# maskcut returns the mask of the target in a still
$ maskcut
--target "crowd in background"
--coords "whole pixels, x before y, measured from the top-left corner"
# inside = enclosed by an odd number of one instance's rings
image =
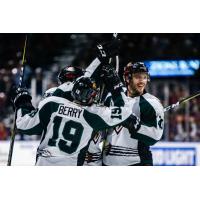
[[[19,81],[20,71],[20,67],[18,68],[14,68],[11,70],[3,68],[4,69],[0,69],[0,140],[5,140],[9,139],[13,126],[14,114],[14,109],[13,107],[10,99],[11,95],[11,90],[12,86],[17,84]],[[33,70],[27,65],[25,68],[24,83],[24,85],[28,88],[30,93],[34,93],[36,95],[32,95],[32,101],[34,106],[37,106],[42,97],[43,94],[46,89],[57,86],[57,80],[58,68],[54,66],[51,67],[49,72],[46,72],[41,69],[43,68],[37,68]],[[17,134],[16,139],[22,140],[26,140],[26,136],[22,135],[18,135]],[[36,91],[32,92],[32,83],[33,79],[35,83],[35,90]],[[32,137],[27,137],[27,139],[40,139],[36,136],[34,136]],[[45,88],[43,88],[44,82],[44,80],[48,80]]]
[[[177,107],[166,112],[165,113],[165,123],[164,140],[169,141],[200,141],[200,96],[199,96],[191,100],[186,103],[181,104]],[[200,88],[200,83],[199,85],[198,80],[182,78],[182,80],[174,80],[174,84],[170,84],[170,80],[166,81],[168,82],[167,86],[169,90],[169,94],[168,99],[163,99],[164,95],[162,93],[164,90],[164,86],[157,88],[156,96],[159,97],[163,105],[165,106],[177,103],[178,101],[182,99],[198,92],[198,88]],[[164,80],[161,81],[165,82]]]
[[[91,62],[95,55],[95,46],[97,42],[107,41],[111,39],[112,34],[32,34],[27,47],[27,54],[26,58],[27,62],[25,71],[24,82],[26,86],[32,93],[35,92],[35,97],[33,99],[35,105],[37,105],[41,98],[44,91],[49,88],[57,85],[57,75],[60,69],[66,65],[72,64],[84,67]],[[120,38],[122,42],[120,53],[120,76],[123,71],[123,67],[130,60],[135,61],[164,59],[181,59],[198,58],[200,50],[200,34],[120,34]],[[25,34],[0,34],[0,125],[0,140],[8,140],[10,136],[10,132],[13,125],[14,111],[10,102],[10,89],[13,84],[17,84],[19,80],[22,54],[19,49],[23,49],[24,39]],[[163,140],[170,141],[200,141],[200,98],[195,98],[188,103],[180,106],[178,108],[165,113],[166,122]],[[167,79],[153,79],[150,87],[148,88],[152,94],[158,97],[165,106],[175,103],[180,99],[196,92],[200,86],[198,79],[200,78],[199,71],[197,71],[194,77],[182,77],[181,79],[175,78],[173,83]],[[38,136],[28,137],[21,135],[17,135],[16,139],[23,140],[32,140],[39,139]],[[169,91],[169,95],[164,94],[166,84]],[[32,88],[35,83],[35,91]]]

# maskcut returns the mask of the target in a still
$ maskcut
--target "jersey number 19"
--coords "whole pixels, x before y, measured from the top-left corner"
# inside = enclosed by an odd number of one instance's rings
[[[64,152],[70,154],[74,153],[77,149],[80,143],[80,142],[83,132],[84,127],[79,123],[72,120],[62,123],[63,118],[58,116],[57,115],[54,119],[53,124],[54,122],[53,131],[53,136],[50,140],[49,138],[48,145],[51,146],[58,146],[59,150]],[[59,135],[59,133],[61,133],[64,139],[58,139]],[[62,127],[61,125],[62,124]]]

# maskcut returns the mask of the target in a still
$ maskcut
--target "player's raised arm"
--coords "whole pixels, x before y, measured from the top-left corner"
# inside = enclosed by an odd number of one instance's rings
[[[114,105],[117,106],[124,106],[126,101],[127,101],[127,98],[122,87],[123,87],[123,85],[119,77],[119,76],[113,67],[109,64],[104,66],[103,66],[101,71],[100,78],[101,78],[103,83],[105,84],[105,88],[111,93]]]
[[[31,135],[38,135],[42,134],[43,128],[43,127],[41,119],[42,118],[41,114],[45,107],[43,109],[41,108],[35,109],[32,105],[31,100],[32,98],[26,88],[16,88],[18,89],[13,89],[13,93],[12,100],[14,106],[17,111],[17,113],[16,126],[19,133]],[[46,112],[46,119],[48,118]]]
[[[110,58],[117,55],[119,53],[120,41],[119,39],[115,39],[103,44],[98,44],[97,47],[96,52],[97,56],[86,69],[85,72],[84,76],[93,78],[94,79],[97,81],[98,79],[99,74],[100,76],[102,66],[108,65],[109,63]]]
[[[83,76],[85,77],[89,77],[93,78],[97,83],[103,66],[108,64],[109,62],[110,57],[114,56],[118,53],[119,47],[119,40],[113,40],[111,41],[106,43],[102,45],[97,45],[97,54],[96,52],[97,57],[92,61],[88,67],[84,70],[80,67],[76,66],[67,66],[63,68],[60,72],[58,76],[58,81],[60,85],[54,91],[50,96],[56,96],[66,98],[70,100],[71,101],[72,99],[70,94],[74,83],[72,82],[74,81],[79,77]],[[101,54],[103,50],[104,54]]]

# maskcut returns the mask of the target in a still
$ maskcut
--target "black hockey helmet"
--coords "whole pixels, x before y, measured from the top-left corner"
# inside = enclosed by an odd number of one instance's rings
[[[134,63],[130,62],[125,66],[124,71],[124,75],[123,73],[124,79],[124,80],[126,83],[131,79],[133,74],[141,72],[147,73],[148,77],[148,81],[150,81],[150,77],[148,69],[144,63],[142,62],[138,62]]]
[[[92,104],[97,93],[96,83],[90,78],[88,77],[79,77],[75,82],[71,92],[73,99],[77,101],[82,105],[86,105],[84,106],[90,105]]]
[[[75,80],[77,78],[83,75],[84,74],[83,70],[79,67],[73,66],[67,66],[63,68],[62,68],[59,74],[58,75],[58,79],[61,84],[65,82],[71,81],[69,82],[71,82]]]

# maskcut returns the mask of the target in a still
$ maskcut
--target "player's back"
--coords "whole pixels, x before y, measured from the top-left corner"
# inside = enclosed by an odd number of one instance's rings
[[[55,161],[55,165],[83,165],[84,160],[87,149],[88,149],[89,143],[93,136],[94,131],[98,131],[115,126],[127,119],[131,114],[131,104],[128,104],[122,108],[118,107],[104,107],[98,106],[94,104],[90,106],[81,106],[78,104],[71,102],[65,98],[52,96],[42,101],[39,106],[39,118],[41,121],[39,124],[45,127],[43,131],[41,142],[38,149],[38,156],[37,165],[53,165]],[[19,122],[19,126],[23,128],[23,124]],[[36,122],[37,120],[37,116],[34,116]]]
[[[83,107],[78,105],[63,98],[55,97],[50,97],[44,102],[52,104],[51,109],[51,116],[47,126],[46,132],[43,134],[41,142],[38,149],[39,159],[37,162],[38,165],[48,165],[48,161],[51,166],[55,162],[56,165],[81,165],[83,161],[85,154],[84,148],[86,148],[88,143],[92,136],[92,132],[93,130],[91,126],[87,123],[83,115],[84,111]]]

